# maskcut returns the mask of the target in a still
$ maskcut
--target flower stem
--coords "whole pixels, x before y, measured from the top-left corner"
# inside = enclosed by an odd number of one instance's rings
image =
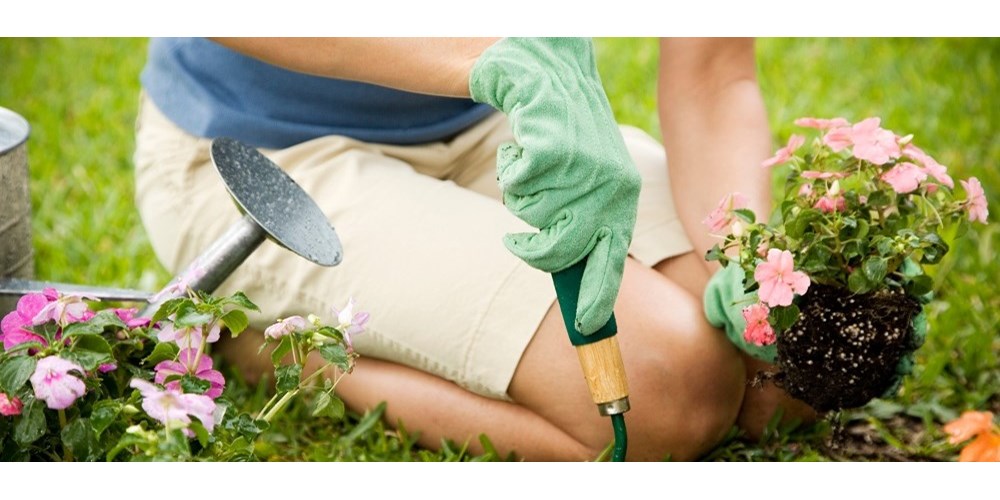
[[[73,461],[73,455],[71,451],[65,443],[63,443],[63,461],[68,462]],[[58,412],[58,417],[61,431],[67,426],[67,421],[64,409],[63,411],[61,408]]]

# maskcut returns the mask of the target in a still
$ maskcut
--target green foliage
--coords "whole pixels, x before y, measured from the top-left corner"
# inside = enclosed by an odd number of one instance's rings
[[[29,148],[36,274],[40,279],[154,289],[171,277],[157,261],[134,206],[133,135],[140,73],[145,57],[145,39],[0,39],[0,105],[23,114],[33,125]],[[800,116],[843,116],[854,120],[877,115],[897,130],[915,132],[915,141],[939,160],[956,178],[979,177],[992,207],[1000,206],[1000,141],[996,140],[1000,119],[1000,71],[997,66],[1000,39],[792,39],[758,40],[758,76],[776,140],[797,132],[791,121]],[[963,225],[938,235],[952,248],[926,276],[914,278],[910,294],[933,290],[937,300],[927,306],[931,329],[925,346],[918,351],[914,377],[906,378],[895,408],[872,417],[888,427],[871,432],[873,442],[885,444],[887,433],[905,434],[890,420],[905,417],[922,429],[904,451],[941,458],[944,438],[932,430],[959,410],[971,408],[1000,410],[996,397],[1000,390],[1000,290],[1000,262],[994,257],[1000,249],[1000,224],[991,221],[987,228],[962,234]],[[468,452],[468,443],[442,443],[437,453],[421,448],[402,423],[390,431],[379,421],[345,447],[337,439],[356,426],[360,416],[349,412],[342,424],[311,417],[312,406],[295,400],[264,430],[244,436],[222,427],[234,450],[221,459],[245,460],[252,450],[260,459],[281,460],[441,461],[479,459]],[[596,42],[602,79],[618,121],[640,127],[659,140],[656,105],[657,43],[651,39],[600,39]],[[828,460],[846,457],[824,447],[831,427],[824,421],[816,426],[777,427],[766,441],[747,443],[735,432],[707,458],[721,460]],[[228,372],[227,397],[233,397],[232,413],[255,411],[267,401],[266,384],[251,387]],[[21,447],[0,437],[0,460],[24,460],[29,457]],[[862,411],[843,415],[843,420],[869,425],[876,403]],[[139,440],[115,422],[100,435],[113,438],[109,452],[123,435]],[[855,244],[845,247],[845,255],[875,255],[871,249]],[[15,419],[0,418],[0,436],[14,426]],[[845,455],[854,459],[887,459],[887,455]],[[868,198],[869,206],[888,205],[890,199]],[[775,176],[775,193],[783,192],[784,177]],[[141,351],[146,339],[136,338],[129,348]],[[888,256],[892,241],[885,241],[877,253]],[[151,359],[137,369],[148,369],[161,359]]]

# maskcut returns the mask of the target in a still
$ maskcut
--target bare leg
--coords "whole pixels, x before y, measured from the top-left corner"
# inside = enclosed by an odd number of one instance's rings
[[[517,404],[483,398],[435,376],[388,362],[362,358],[353,374],[343,379],[337,390],[351,409],[360,412],[386,400],[389,424],[402,420],[409,429],[421,432],[420,444],[432,448],[439,446],[441,438],[470,443],[471,450],[481,452],[477,437],[485,432],[501,453],[512,451],[529,460],[591,460],[613,439],[609,419],[600,416],[591,400],[557,308],[552,307],[520,360],[508,392]],[[699,300],[657,272],[630,260],[627,265],[616,313],[621,334],[619,338],[628,373],[633,410],[626,415],[630,435],[629,459],[693,459],[712,448],[736,420],[745,384],[743,366],[735,349],[703,320]],[[222,355],[254,372],[269,368],[266,356],[254,359],[257,340],[244,336],[221,346]]]

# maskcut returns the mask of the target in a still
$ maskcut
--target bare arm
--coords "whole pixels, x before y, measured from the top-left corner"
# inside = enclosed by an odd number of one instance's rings
[[[215,42],[242,53],[287,69],[315,75],[366,82],[413,92],[456,97],[469,97],[469,74],[475,61],[484,50],[495,42],[495,38],[235,38],[215,38]]]
[[[770,171],[758,166],[771,152],[770,134],[764,104],[757,84],[753,41],[746,39],[662,39],[660,50],[659,113],[664,142],[670,165],[669,172],[679,217],[700,257],[720,240],[710,235],[701,222],[724,195],[738,190],[750,199],[750,206],[761,219],[770,214]],[[714,272],[719,264],[705,262],[709,271]]]

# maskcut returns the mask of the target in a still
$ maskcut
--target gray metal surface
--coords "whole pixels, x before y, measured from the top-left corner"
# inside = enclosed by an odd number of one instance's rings
[[[211,149],[212,158],[230,193],[243,212],[250,217],[276,242],[299,255],[320,265],[331,266],[339,264],[342,259],[342,248],[336,233],[326,217],[308,194],[297,185],[284,171],[255,149],[229,138],[218,138],[213,141]]]
[[[149,292],[136,290],[94,286],[76,285],[72,284],[11,278],[0,278],[0,296],[11,296],[18,297],[30,293],[40,293],[46,288],[53,288],[64,294],[76,294],[93,297],[103,300],[130,302],[145,302],[153,295]]]
[[[31,205],[26,141],[30,131],[29,125],[22,117],[11,111],[0,107],[0,277],[33,278],[34,256],[31,233]],[[16,307],[17,297],[0,296],[0,317]]]
[[[16,113],[0,106],[0,155],[9,151],[25,142],[29,135],[30,127],[27,121],[22,117]]]

